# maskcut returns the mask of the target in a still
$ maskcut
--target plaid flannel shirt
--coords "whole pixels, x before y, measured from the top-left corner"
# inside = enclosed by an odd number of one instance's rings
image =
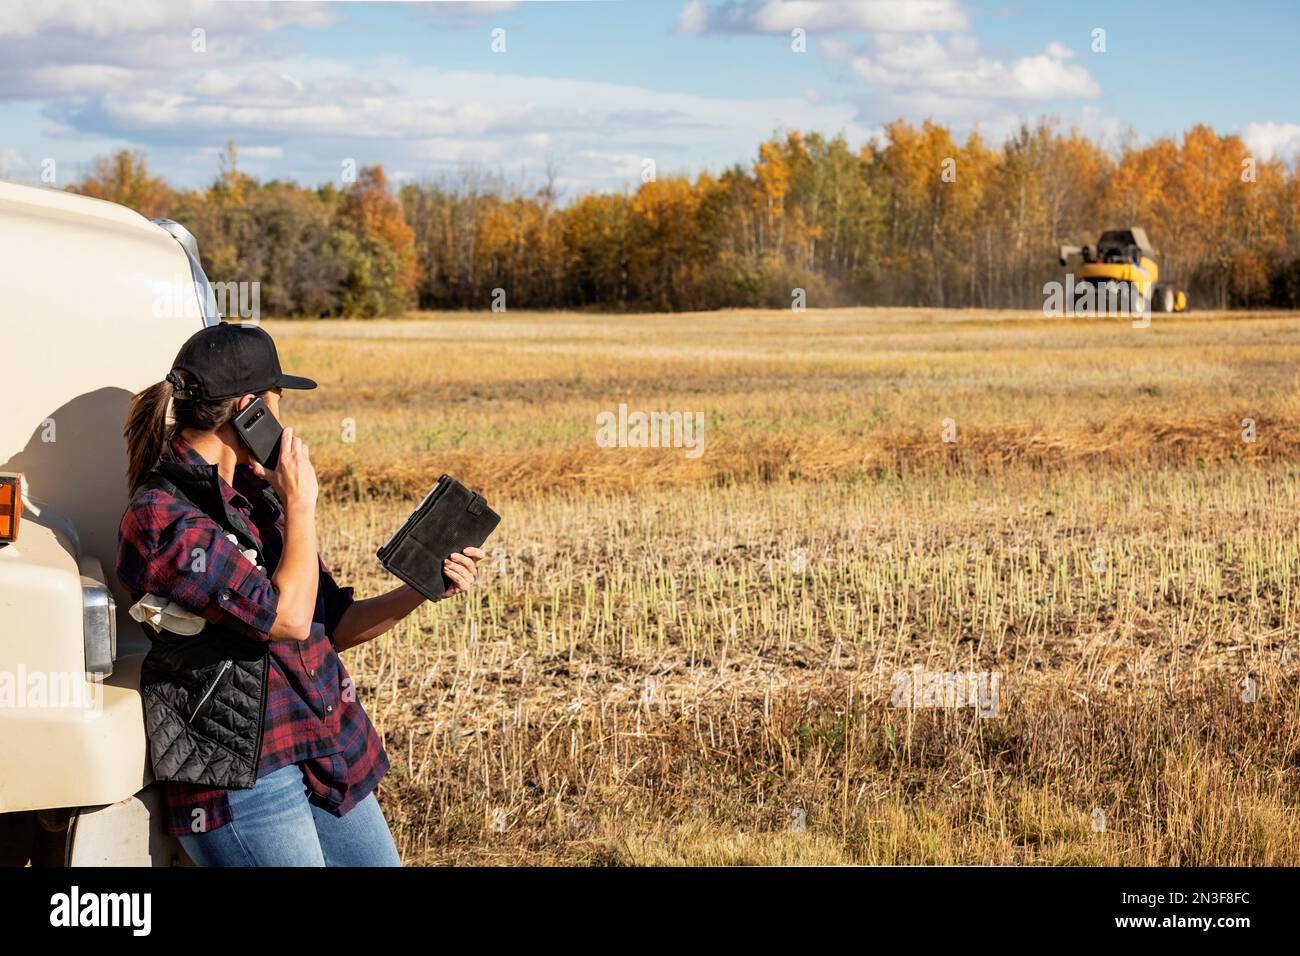
[[[120,523],[117,575],[135,601],[150,593],[165,597],[206,620],[267,643],[269,659],[263,738],[257,773],[259,777],[290,764],[301,765],[311,801],[340,817],[367,796],[390,767],[377,732],[357,699],[356,690],[333,645],[333,632],[353,599],[353,588],[340,588],[322,561],[312,632],[306,641],[271,641],[268,634],[276,618],[278,594],[268,574],[256,567],[218,524],[196,506],[155,489],[136,496]],[[163,782],[170,835],[209,831],[233,820],[226,790],[185,783]],[[266,484],[241,465],[235,470],[234,487],[217,478],[225,504],[240,511],[256,537],[259,563],[264,542],[273,534],[283,541],[284,519],[252,504]],[[179,435],[172,442],[173,451],[185,463],[203,466],[209,464]]]

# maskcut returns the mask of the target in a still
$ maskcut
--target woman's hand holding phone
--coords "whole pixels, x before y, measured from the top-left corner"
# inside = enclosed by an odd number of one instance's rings
[[[314,513],[319,491],[317,475],[309,457],[308,445],[295,435],[291,427],[286,427],[282,433],[279,459],[275,468],[270,471],[254,460],[249,466],[255,475],[268,481],[288,511],[307,509]]]
[[[256,461],[249,464],[253,473],[269,482],[285,508],[285,547],[273,579],[279,593],[276,622],[269,634],[273,640],[304,641],[310,636],[319,580],[319,567],[315,523],[315,510],[318,493],[317,476],[308,454],[308,446],[287,427],[283,432],[280,453],[276,467],[270,471]]]

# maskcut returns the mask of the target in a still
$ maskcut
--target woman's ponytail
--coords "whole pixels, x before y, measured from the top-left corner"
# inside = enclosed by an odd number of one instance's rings
[[[190,430],[201,432],[214,431],[228,422],[235,412],[239,399],[224,399],[204,401],[186,397],[187,380],[173,369],[163,381],[149,387],[133,396],[123,431],[128,451],[128,486],[132,495],[158,463],[166,444],[174,434]],[[172,424],[168,424],[169,405],[172,415]]]
[[[164,380],[147,388],[133,396],[123,432],[127,444],[128,462],[128,488],[131,495],[158,463],[169,435],[167,424],[168,409],[174,389],[171,380]]]

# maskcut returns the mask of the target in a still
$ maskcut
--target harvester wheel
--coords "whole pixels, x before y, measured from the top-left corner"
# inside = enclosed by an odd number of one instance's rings
[[[1129,283],[1129,310],[1130,316],[1136,316],[1144,313],[1146,304],[1139,285],[1135,282]]]

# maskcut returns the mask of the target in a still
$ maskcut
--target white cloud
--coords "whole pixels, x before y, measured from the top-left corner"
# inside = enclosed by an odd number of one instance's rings
[[[859,43],[830,38],[817,43],[822,56],[861,84],[854,96],[859,124],[870,127],[901,117],[914,121],[929,117],[947,125],[960,135],[977,129],[986,141],[998,144],[1046,111],[1070,113],[1069,101],[1090,101],[1103,91],[1084,66],[1074,62],[1075,53],[1060,42],[1047,43],[1043,52],[1007,60],[984,53],[973,33],[957,33],[948,35],[877,32]],[[1090,122],[1097,124],[1100,118],[1089,113]]]
[[[675,30],[678,34],[694,35],[706,33],[710,28],[710,15],[707,6],[700,0],[690,0],[682,9]]]
[[[611,189],[638,177],[642,157],[654,157],[662,174],[747,161],[756,143],[780,128],[822,129],[862,143],[871,132],[855,125],[853,104],[810,99],[798,93],[754,99],[670,93],[636,85],[490,72],[446,71],[398,57],[359,59],[303,56],[281,37],[282,26],[336,23],[344,15],[336,5],[211,2],[184,4],[147,0],[105,8],[60,0],[36,7],[13,0],[0,0],[0,98],[41,102],[45,138],[121,144],[148,151],[154,167],[192,185],[215,173],[214,152],[234,137],[250,173],[297,177],[309,182],[335,177],[343,157],[422,175],[469,164],[541,175],[549,161],[560,167],[561,181]],[[516,3],[430,4],[410,12],[412,24],[459,25],[516,9]],[[191,50],[191,29],[206,29],[207,53]],[[811,22],[830,23],[825,3],[810,4]],[[774,16],[758,7],[761,26]]]
[[[83,63],[79,64],[52,66],[41,66],[26,72],[27,85],[45,96],[55,97],[80,94],[87,90],[123,88],[128,88],[137,72],[127,67],[103,64]]]
[[[664,92],[632,85],[516,74],[440,70],[395,57],[359,62],[300,57],[278,61],[273,68],[256,62],[182,74],[164,71],[137,74],[129,85],[61,99],[47,106],[44,114],[68,135],[126,141],[144,146],[154,155],[170,149],[192,158],[196,149],[212,151],[233,136],[251,172],[260,170],[257,160],[281,160],[272,167],[280,176],[291,169],[313,182],[336,175],[342,157],[425,173],[475,163],[541,176],[549,160],[559,165],[564,181],[611,189],[630,179],[627,155],[655,158],[662,173],[748,160],[755,145],[779,127],[843,131],[853,143],[865,142],[871,132],[855,125],[852,104],[811,101],[801,94],[750,100]]]
[[[189,0],[185,4],[171,0],[137,0],[109,5],[81,0],[0,0],[0,37],[33,37],[55,34],[119,38],[125,34],[159,33],[171,30],[184,37],[187,47],[192,29],[197,27],[210,31],[234,28],[246,31],[265,31],[292,24],[321,26],[335,22],[336,14],[327,3],[225,2],[221,0]]]
[[[284,153],[282,147],[276,146],[245,146],[239,148],[238,152],[241,158],[263,159],[270,158],[278,159],[283,157]]]
[[[485,22],[516,10],[522,6],[521,0],[438,0],[438,2],[412,4],[416,19],[434,20],[440,28],[465,29],[482,26]]]
[[[786,33],[794,24],[819,34],[821,53],[863,84],[857,99],[838,102],[819,87],[793,87],[788,95],[741,99],[660,91],[636,85],[464,70],[446,71],[394,56],[359,60],[304,56],[281,40],[281,27],[335,23],[341,15],[334,5],[197,1],[190,5],[150,0],[113,5],[114,17],[95,5],[54,0],[42,5],[0,0],[0,99],[44,100],[45,137],[125,144],[148,151],[156,169],[200,182],[215,172],[214,152],[233,136],[251,173],[319,181],[336,176],[343,157],[421,176],[470,163],[541,176],[549,161],[559,165],[561,186],[614,188],[638,178],[642,158],[655,158],[661,174],[748,161],[756,144],[780,128],[844,132],[853,146],[879,133],[879,121],[901,115],[980,124],[984,131],[1013,129],[1019,107],[1098,95],[1098,86],[1065,46],[1053,42],[1038,54],[1005,61],[981,52],[958,0],[844,0],[731,0],[720,5],[685,4],[677,28],[683,32]],[[470,5],[437,3],[411,13],[416,20],[447,7],[445,22],[509,11],[518,3]],[[189,36],[196,25],[207,30],[208,53],[193,53]],[[866,39],[846,34],[861,30],[880,30]]]
[[[876,90],[900,101],[913,100],[923,102],[943,98],[952,100],[959,112],[962,101],[978,103],[997,101],[1041,102],[1058,99],[1093,98],[1102,91],[1085,67],[1069,62],[1074,53],[1058,43],[1050,43],[1043,53],[1004,62],[981,54],[974,36],[958,35],[945,40],[929,33],[916,38],[890,33],[874,34],[871,49],[849,54],[842,45],[822,47],[828,57],[846,58],[853,74]]]
[[[1059,44],[1051,43],[1043,54],[1015,59],[1010,69],[1012,81],[1008,98],[1019,99],[1045,100],[1063,98],[1089,98],[1099,96],[1102,90],[1084,66],[1065,62],[1074,54]],[[1003,79],[999,75],[997,83]]]
[[[339,13],[333,4],[237,2],[154,0],[132,0],[128,3],[86,3],[79,0],[0,0],[0,100],[56,98],[132,88],[140,77],[168,72],[177,74],[216,69],[226,64],[243,64],[292,53],[276,41],[277,31],[290,26],[325,26],[335,23]],[[196,44],[194,32],[202,29],[202,44]]]
[[[869,30],[909,31],[963,31],[969,28],[968,18],[958,0],[731,0],[711,6],[701,0],[690,0],[681,10],[675,31],[682,34],[789,34],[795,27],[811,32],[845,32]]]
[[[981,51],[963,4],[957,0],[729,0],[718,3],[691,0],[681,10],[675,31],[687,34],[786,34],[795,27],[803,27],[815,36],[822,56],[829,62],[842,64],[848,76],[862,84],[854,97],[862,124],[872,126],[899,116],[928,117],[967,128],[977,125],[984,131],[1014,131],[1024,113],[1061,100],[1088,100],[1101,95],[1101,88],[1070,48],[1059,42],[1049,42],[1041,53],[1003,59]],[[863,38],[832,35],[867,32]]]
[[[1300,124],[1269,122],[1250,122],[1243,128],[1242,139],[1257,159],[1266,161],[1278,157],[1288,162],[1293,162],[1300,158]]]

